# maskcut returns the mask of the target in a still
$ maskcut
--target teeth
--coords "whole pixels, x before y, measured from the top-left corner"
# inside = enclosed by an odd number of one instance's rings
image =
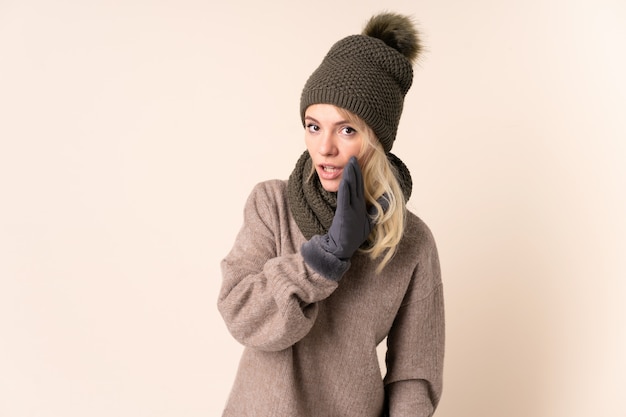
[[[334,172],[338,170],[337,168],[328,166],[324,166],[323,169],[326,172]]]

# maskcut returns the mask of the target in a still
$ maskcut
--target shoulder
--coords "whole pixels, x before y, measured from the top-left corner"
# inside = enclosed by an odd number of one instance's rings
[[[303,243],[304,239],[291,213],[289,204],[287,180],[273,179],[260,182],[254,185],[246,203],[244,211],[244,215],[247,226],[251,229],[265,233],[270,233],[282,242],[300,242],[296,247]]]
[[[289,217],[287,190],[287,180],[282,180],[274,179],[260,182],[254,185],[246,201],[244,212],[247,218],[252,219],[257,219],[257,221],[263,223],[272,228],[277,227],[277,224]]]
[[[441,282],[441,274],[437,246],[433,234],[427,224],[420,218],[411,212],[407,212],[405,233],[396,253],[397,257],[406,263],[405,267],[410,266],[412,273],[412,277],[411,284],[408,291],[408,300],[418,300],[423,298],[432,292]]]
[[[413,213],[407,210],[405,232],[402,243],[418,251],[436,251],[436,246],[435,239],[431,230],[425,222],[419,217]]]
[[[287,180],[271,179],[273,180],[265,180],[254,185],[248,199],[248,205],[252,204],[260,207],[269,205],[270,206],[275,206],[281,203],[286,203],[287,187]]]

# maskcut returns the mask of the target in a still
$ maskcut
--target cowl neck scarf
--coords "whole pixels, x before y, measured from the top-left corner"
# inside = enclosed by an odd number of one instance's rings
[[[305,151],[298,160],[288,180],[288,199],[291,212],[299,228],[305,237],[309,239],[315,235],[322,235],[328,232],[335,213],[337,193],[326,191],[321,184],[317,172],[310,176],[312,169],[312,161],[307,150]],[[412,189],[412,181],[410,173],[405,164],[397,157],[390,153],[386,154],[392,166],[403,193],[405,201],[409,199]]]

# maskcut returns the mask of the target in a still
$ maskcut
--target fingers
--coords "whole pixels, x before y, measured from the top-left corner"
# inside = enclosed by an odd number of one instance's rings
[[[348,163],[345,167],[344,172],[340,186],[341,192],[346,199],[345,204],[354,204],[360,200],[364,201],[364,196],[365,192],[364,187],[364,178],[356,157],[352,156],[349,160]],[[390,202],[387,194],[384,194],[377,199],[377,202],[381,207],[383,213],[387,211],[390,205]],[[375,206],[370,206],[367,211],[371,216],[375,216],[377,214],[377,210]],[[350,201],[346,200],[349,195]]]
[[[360,199],[364,199],[364,181],[362,172],[360,167],[355,157],[353,157],[354,163],[354,168],[356,179],[358,196]]]
[[[351,196],[353,201],[356,201],[358,199],[363,199],[364,191],[364,185],[363,176],[359,165],[356,157],[352,156],[349,161],[348,166],[348,170],[350,173],[349,177],[351,186]]]
[[[344,175],[341,180],[339,186],[337,194],[337,208],[349,207],[351,198],[350,193],[351,195],[351,182],[348,176],[344,170]]]
[[[343,175],[339,186],[337,198],[338,200],[338,206],[342,204],[350,205],[359,200],[364,200],[364,183],[363,176],[357,161],[356,157],[352,156],[344,168]]]

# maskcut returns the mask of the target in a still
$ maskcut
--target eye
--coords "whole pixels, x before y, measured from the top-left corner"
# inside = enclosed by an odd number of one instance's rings
[[[319,131],[320,129],[321,128],[317,125],[312,123],[310,123],[306,125],[306,128],[309,132],[314,133]]]
[[[345,135],[350,136],[356,133],[356,130],[353,128],[349,126],[346,126],[341,129],[341,133]]]

